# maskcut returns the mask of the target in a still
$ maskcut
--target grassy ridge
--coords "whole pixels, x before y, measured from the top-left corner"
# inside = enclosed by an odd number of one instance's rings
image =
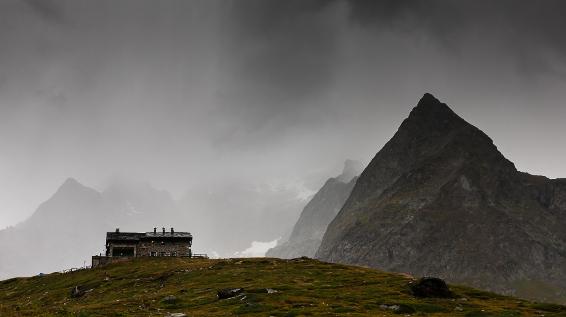
[[[0,282],[0,316],[166,316],[170,313],[183,312],[190,316],[218,316],[239,315],[262,316],[400,316],[382,305],[398,305],[415,316],[566,316],[566,307],[556,305],[535,303],[463,287],[450,286],[455,293],[454,299],[417,299],[408,292],[409,277],[360,267],[331,264],[308,259],[285,260],[269,259],[194,260],[177,258],[144,258],[129,262],[114,264],[106,267],[63,274],[55,273],[43,276],[5,280]],[[246,291],[245,296],[223,300],[216,299],[216,289],[243,287]],[[71,299],[70,290],[78,284],[88,291],[81,297]],[[266,288],[276,289],[276,293],[265,293]]]

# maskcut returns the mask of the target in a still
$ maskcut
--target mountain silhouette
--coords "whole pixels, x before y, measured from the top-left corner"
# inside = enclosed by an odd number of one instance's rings
[[[318,258],[329,261],[362,265],[422,276],[438,276],[455,283],[460,283],[498,292],[539,299],[566,301],[566,180],[554,180],[517,171],[513,163],[505,158],[487,135],[455,114],[448,106],[429,94],[425,94],[401,125],[391,140],[386,143],[359,177],[353,190],[340,212],[329,225],[317,254]]]

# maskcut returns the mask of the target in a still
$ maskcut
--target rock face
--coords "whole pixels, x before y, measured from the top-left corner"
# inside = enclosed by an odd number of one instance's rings
[[[356,177],[363,168],[360,162],[352,160],[346,160],[342,174],[335,178],[328,179],[322,188],[313,197],[305,207],[295,225],[288,241],[269,250],[265,255],[269,257],[290,258],[295,258],[303,256],[314,257],[317,250],[328,225],[336,215],[341,208],[348,197],[356,181]]]
[[[318,258],[328,261],[363,265],[421,276],[437,276],[452,282],[466,284],[490,290],[526,297],[564,302],[566,296],[566,179],[553,180],[518,172],[513,164],[502,155],[487,135],[458,116],[447,106],[429,94],[425,94],[393,137],[376,155],[360,176],[350,196],[339,213],[329,225],[317,254]]]

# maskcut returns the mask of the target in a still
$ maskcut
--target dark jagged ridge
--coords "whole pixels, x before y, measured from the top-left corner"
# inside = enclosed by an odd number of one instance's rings
[[[268,250],[265,256],[284,258],[295,258],[303,256],[313,257],[319,247],[327,227],[341,208],[353,189],[357,176],[363,168],[360,162],[351,160],[346,160],[342,174],[334,178],[328,179],[323,186],[314,196],[304,208],[288,240],[272,249]]]
[[[432,275],[445,278],[452,282],[461,283],[509,294],[565,302],[566,295],[566,181],[549,179],[518,172],[513,164],[502,155],[487,135],[458,116],[447,106],[429,94],[425,94],[394,136],[377,154],[361,175],[343,208],[329,226],[316,257],[329,261],[363,265],[418,275]]]

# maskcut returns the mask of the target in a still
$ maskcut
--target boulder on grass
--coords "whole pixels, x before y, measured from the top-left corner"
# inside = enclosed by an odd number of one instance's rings
[[[82,297],[85,293],[84,289],[80,286],[76,286],[72,288],[70,294],[71,298],[77,298]]]
[[[217,291],[217,295],[218,299],[225,299],[234,297],[240,295],[243,291],[243,289],[241,288],[228,288],[226,289],[222,289]]]
[[[417,297],[442,298],[447,298],[452,296],[452,293],[449,289],[445,281],[439,278],[431,277],[423,277],[417,281],[412,283],[410,287],[413,295]]]
[[[177,302],[177,298],[176,297],[172,295],[167,295],[169,296],[164,297],[161,301],[166,304],[175,304]]]

